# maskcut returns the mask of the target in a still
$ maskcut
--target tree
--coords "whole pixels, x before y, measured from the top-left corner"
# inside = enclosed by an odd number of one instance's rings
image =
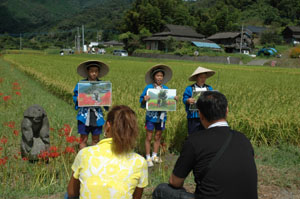
[[[267,45],[274,46],[275,44],[280,45],[278,44],[282,44],[283,40],[283,39],[279,31],[280,30],[272,29],[271,30],[267,30],[262,33],[260,37],[260,43],[263,45]]]
[[[153,33],[158,32],[160,31],[162,24],[160,11],[158,7],[153,6],[149,3],[148,2],[145,6],[141,6],[140,8],[139,19],[139,31],[144,28],[148,29],[149,31]]]
[[[139,48],[141,46],[140,41],[140,36],[130,32],[128,32],[121,34],[119,37],[120,41],[121,39],[125,45],[124,49],[127,50],[129,55],[131,55],[134,51],[135,50]]]
[[[167,24],[186,25],[190,25],[195,26],[196,24],[193,16],[191,16],[188,9],[181,0],[135,0],[132,5],[131,9],[126,12],[123,19],[123,23],[122,32],[130,32],[136,34],[138,34],[140,30],[144,28],[148,29],[152,33],[156,33],[160,31],[166,23]]]

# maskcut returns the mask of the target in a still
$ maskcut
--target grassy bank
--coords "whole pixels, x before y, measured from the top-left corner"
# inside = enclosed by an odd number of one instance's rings
[[[74,144],[66,142],[66,137],[61,135],[70,130],[69,136],[76,135],[72,130],[75,125],[75,121],[76,114],[73,107],[49,93],[38,83],[11,66],[0,59],[0,124],[1,128],[0,133],[0,190],[0,198],[23,198],[23,196],[37,196],[55,193],[59,191],[65,191],[66,184],[71,171],[70,166],[75,156],[75,151],[70,150],[66,153],[64,153],[67,147],[74,147]],[[20,154],[21,132],[20,128],[24,111],[33,104],[39,104],[45,109],[50,123],[50,145],[58,148],[60,156],[56,158],[50,159],[49,164],[41,163],[33,164],[29,163],[27,159],[22,159]]]

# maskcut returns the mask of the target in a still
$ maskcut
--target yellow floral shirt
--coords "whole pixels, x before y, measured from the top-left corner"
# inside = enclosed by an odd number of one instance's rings
[[[131,199],[134,191],[136,187],[143,188],[148,185],[148,170],[146,160],[141,156],[133,152],[125,155],[120,155],[118,156],[112,153],[111,149],[112,143],[112,138],[108,138],[100,141],[97,145],[84,148],[78,153],[72,166],[72,170],[74,171],[74,178],[80,180],[80,198],[85,199],[106,199],[110,198],[117,199]]]

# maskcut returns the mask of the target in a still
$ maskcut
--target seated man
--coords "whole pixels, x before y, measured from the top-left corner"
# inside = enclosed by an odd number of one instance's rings
[[[200,97],[197,102],[197,109],[198,107],[201,122],[205,128],[201,133],[196,133],[189,136],[185,142],[182,150],[169,180],[169,184],[160,184],[153,193],[153,198],[156,199],[162,198],[166,199],[170,198],[174,199],[178,198],[215,199],[257,199],[257,172],[254,157],[254,152],[251,144],[247,138],[241,133],[230,129],[226,121],[226,117],[228,112],[227,101],[225,96],[219,92],[215,91],[206,91]],[[183,188],[184,180],[192,170],[193,172],[196,184],[196,189],[194,194],[186,192]]]

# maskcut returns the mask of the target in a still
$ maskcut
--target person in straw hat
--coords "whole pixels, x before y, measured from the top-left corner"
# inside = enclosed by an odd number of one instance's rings
[[[167,118],[166,112],[162,111],[146,111],[146,121],[145,125],[146,131],[145,147],[146,153],[146,158],[148,167],[153,167],[153,162],[158,163],[162,162],[160,158],[157,155],[159,150],[162,132],[165,128],[165,122]],[[172,71],[170,67],[162,64],[159,64],[152,67],[148,71],[145,76],[145,81],[148,85],[144,88],[143,92],[140,97],[141,108],[146,108],[146,102],[151,98],[147,93],[147,89],[168,89],[168,87],[164,85],[172,78]],[[150,155],[152,135],[155,128],[155,133],[154,140],[152,158]],[[174,100],[178,100],[177,96],[175,96]]]
[[[202,91],[213,90],[213,88],[205,83],[207,78],[212,77],[215,73],[215,71],[201,67],[199,66],[193,73],[189,78],[189,82],[190,81],[196,82],[195,83],[187,87],[183,95],[183,102],[185,105],[185,109],[187,114],[188,126],[188,133],[190,134],[204,129],[203,125],[201,124],[197,110],[189,110],[190,106],[191,105],[196,103],[196,99],[192,98],[194,90],[195,91]]]
[[[78,107],[78,83],[77,83],[74,90],[73,100],[75,104],[75,110],[79,110],[77,115],[78,125],[78,132],[80,135],[80,143],[79,148],[81,149],[87,146],[87,142],[89,133],[93,134],[92,135],[92,145],[98,144],[99,140],[99,136],[102,132],[102,127],[105,122],[103,115],[102,108],[100,107],[93,108],[87,107]],[[104,63],[100,61],[94,60],[90,60],[82,63],[77,67],[77,73],[84,78],[86,78],[81,81],[102,81],[97,78],[104,77],[109,71],[109,66]],[[103,107],[107,110],[108,110],[108,107]]]

